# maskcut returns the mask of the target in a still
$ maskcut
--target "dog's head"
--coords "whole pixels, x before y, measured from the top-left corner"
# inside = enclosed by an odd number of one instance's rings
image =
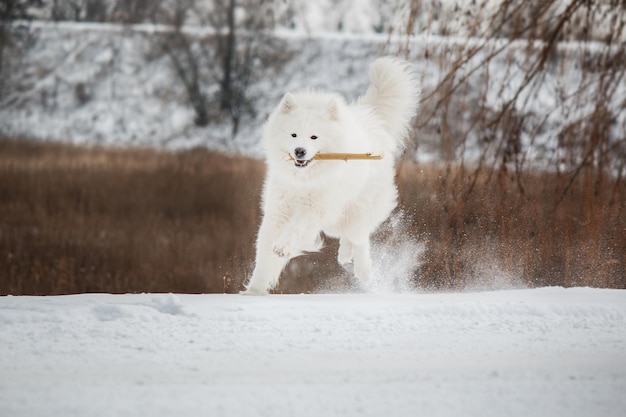
[[[340,126],[344,104],[342,99],[336,95],[320,93],[305,93],[295,94],[287,93],[270,117],[266,126],[265,139],[265,146],[268,153],[268,159],[274,159],[281,158],[295,170],[310,170],[320,162],[313,160],[314,156],[321,152],[332,152],[341,151],[340,136],[342,132]]]

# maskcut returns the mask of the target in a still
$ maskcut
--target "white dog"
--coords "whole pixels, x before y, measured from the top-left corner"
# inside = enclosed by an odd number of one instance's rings
[[[410,127],[410,121],[416,112],[420,93],[418,82],[408,63],[394,58],[386,57],[374,61],[370,68],[370,85],[364,96],[349,105],[337,94],[317,92],[287,93],[270,116],[265,126],[263,142],[267,157],[267,174],[263,192],[262,208],[264,215],[256,241],[256,266],[243,294],[265,294],[277,285],[282,270],[290,259],[305,252],[318,251],[322,245],[321,231],[327,236],[339,238],[338,262],[343,265],[354,261],[354,273],[363,283],[371,279],[372,263],[370,257],[370,235],[390,214],[397,204],[397,191],[394,181],[395,172],[394,157],[402,147]],[[384,153],[383,160],[361,160],[333,161],[312,159],[317,153]]]

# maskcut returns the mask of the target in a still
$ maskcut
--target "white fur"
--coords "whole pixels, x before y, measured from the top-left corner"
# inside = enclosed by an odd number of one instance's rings
[[[268,170],[263,192],[262,208],[264,215],[257,238],[255,269],[246,287],[245,294],[265,294],[277,285],[281,272],[290,259],[305,252],[316,251],[322,247],[321,233],[341,239],[337,259],[342,265],[354,261],[354,274],[365,283],[371,278],[370,235],[386,219],[397,204],[397,191],[394,181],[395,172],[394,157],[402,147],[419,102],[419,85],[408,63],[394,58],[379,58],[370,67],[370,85],[365,95],[352,104],[347,104],[338,94],[317,92],[287,93],[270,116],[265,126],[263,141],[267,157]],[[309,160],[316,154],[325,152],[373,153],[384,152],[385,156],[382,160],[368,160],[330,161],[312,160],[304,167],[297,167],[294,159]]]

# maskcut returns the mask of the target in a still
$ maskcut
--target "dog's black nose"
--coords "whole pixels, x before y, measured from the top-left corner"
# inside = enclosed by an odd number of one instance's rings
[[[306,149],[302,148],[303,147],[299,147],[294,150],[294,153],[297,159],[304,159],[304,158],[306,154]]]

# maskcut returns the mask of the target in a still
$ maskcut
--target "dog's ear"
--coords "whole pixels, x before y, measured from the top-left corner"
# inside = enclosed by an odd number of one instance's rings
[[[288,92],[284,96],[281,102],[280,107],[282,114],[286,114],[290,112],[296,107],[296,103],[295,98],[292,94]]]
[[[332,97],[328,103],[327,108],[328,115],[330,119],[331,120],[339,121],[339,116],[338,103],[336,98]]]

